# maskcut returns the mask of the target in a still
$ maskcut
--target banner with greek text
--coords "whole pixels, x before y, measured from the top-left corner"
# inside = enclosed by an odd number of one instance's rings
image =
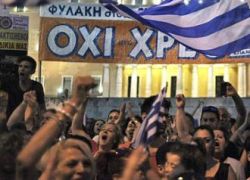
[[[108,10],[104,9],[99,5],[59,4],[52,4],[45,7],[41,11],[41,20],[40,45],[39,56],[40,60],[55,61],[80,62],[97,63],[117,63],[140,64],[198,64],[221,63],[231,63],[248,62],[250,55],[250,49],[246,49],[236,53],[232,54],[228,57],[220,59],[212,57],[207,57],[185,47],[177,42],[172,38],[160,32],[142,25],[134,21],[128,20],[115,14],[110,14]]]
[[[12,54],[11,51],[14,54],[26,54],[28,49],[28,17],[24,16],[10,15],[6,16],[0,16],[0,51],[6,53],[4,52],[8,52],[8,54]]]

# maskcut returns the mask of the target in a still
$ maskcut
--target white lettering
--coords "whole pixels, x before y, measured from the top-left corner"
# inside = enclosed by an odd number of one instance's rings
[[[83,38],[85,39],[85,41],[82,45],[78,52],[78,56],[79,55],[83,57],[85,56],[88,50],[90,50],[90,51],[94,57],[100,56],[101,52],[100,54],[99,48],[98,48],[96,43],[97,41],[97,39],[101,31],[101,29],[97,27],[96,26],[90,34],[87,29],[86,26],[84,26],[79,29]]]
[[[157,46],[156,57],[160,59],[160,58],[162,59],[166,57],[166,51],[173,47],[175,41],[174,40],[174,39],[159,31],[158,30],[157,39]]]
[[[66,56],[72,53],[74,50],[77,44],[77,40],[76,35],[74,31],[70,26],[66,25],[61,25],[54,27],[49,33],[47,39],[49,49],[55,54],[59,56]],[[61,35],[63,35],[67,36],[67,40],[68,40],[67,44],[65,45],[64,46],[59,43],[59,39]]]
[[[149,29],[148,28],[144,34],[142,34],[140,33],[138,29],[139,28],[136,28],[132,30],[132,34],[134,37],[137,43],[136,45],[130,53],[129,55],[133,58],[138,58],[138,57],[140,54],[142,52],[144,56],[148,59],[152,58],[153,57],[153,53],[151,49],[148,44],[147,44],[153,34],[153,31]]]

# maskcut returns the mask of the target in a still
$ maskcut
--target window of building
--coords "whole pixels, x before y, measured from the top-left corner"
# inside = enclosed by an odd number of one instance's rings
[[[177,77],[176,76],[172,76],[171,79],[171,90],[170,94],[171,92],[170,96],[172,97],[176,97],[176,93],[177,83]]]
[[[65,75],[67,76],[63,76],[62,79],[62,92],[65,97],[69,97],[72,91],[73,76],[71,76]]]
[[[216,85],[215,83],[215,89],[216,93],[215,91],[216,97],[220,97],[221,95],[222,86],[221,86],[224,81],[223,79],[225,78],[222,76],[216,76],[215,79],[216,83],[215,81]]]
[[[20,6],[16,6],[16,12],[24,12],[24,5],[18,5]]]
[[[103,92],[102,77],[102,75],[91,75],[91,77],[95,80],[95,84],[97,85],[96,87],[90,90],[90,95],[93,96],[102,96]]]

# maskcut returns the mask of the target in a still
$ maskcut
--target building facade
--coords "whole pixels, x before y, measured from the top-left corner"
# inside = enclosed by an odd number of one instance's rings
[[[40,54],[43,48],[39,45],[43,40],[41,33],[41,29],[43,29],[39,9],[35,8],[27,8],[23,7],[20,9],[16,8],[12,9],[13,13],[29,16],[29,45],[28,54],[38,60],[39,67],[33,78],[40,79],[44,86],[46,96],[58,96],[66,89],[71,92],[73,80],[77,76],[90,75],[94,77],[99,85],[92,93],[97,96],[104,97],[146,97],[157,94],[163,86],[168,85],[167,97],[173,97],[178,93],[182,93],[187,97],[215,97],[220,95],[220,85],[222,81],[229,81],[237,90],[241,97],[246,97],[250,96],[250,68],[250,64],[246,62],[249,60],[248,53],[250,57],[250,51],[245,53],[242,57],[233,62],[220,63],[220,60],[214,60],[213,63],[192,63],[192,58],[190,63],[186,63],[181,61],[176,61],[176,63],[151,63],[144,60],[144,63],[129,63],[122,61],[122,63],[116,62],[109,63],[109,61],[98,63],[81,62],[65,58],[61,61],[50,59],[41,59]],[[150,0],[123,0],[122,3],[132,5],[149,5],[160,2]],[[71,1],[75,3],[93,3],[93,0],[75,1]],[[192,57],[192,52],[186,51],[185,53]],[[168,56],[171,60],[172,53]],[[174,59],[178,59],[181,53]],[[86,58],[91,57],[89,54]],[[85,20],[91,22],[93,20]]]

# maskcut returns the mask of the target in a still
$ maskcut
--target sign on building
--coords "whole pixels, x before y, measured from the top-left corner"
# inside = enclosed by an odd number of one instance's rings
[[[196,52],[180,44],[169,36],[153,29],[148,28],[140,23],[130,20],[107,10],[100,5],[94,4],[62,4],[62,3],[47,5],[41,9],[41,36],[39,56],[40,60],[61,61],[92,62],[90,63],[121,63],[144,64],[192,64],[199,63],[203,64],[210,63],[231,63],[247,61],[250,54],[250,49],[243,50],[225,58],[219,59],[215,57],[207,57]]]
[[[0,16],[0,50],[3,54],[14,55],[18,54],[23,55],[27,54],[28,46],[28,17],[24,16],[10,15],[5,16],[4,15]]]

